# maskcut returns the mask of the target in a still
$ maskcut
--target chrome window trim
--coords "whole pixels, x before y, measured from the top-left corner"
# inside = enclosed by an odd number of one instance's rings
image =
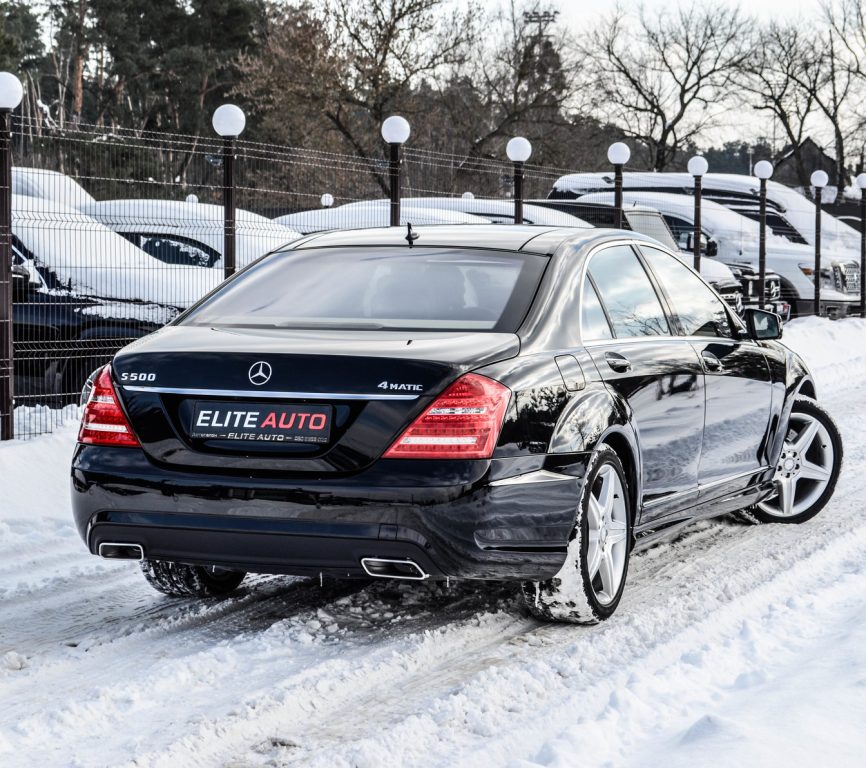
[[[257,390],[225,389],[184,388],[152,386],[128,385],[120,384],[124,390],[134,392],[148,392],[162,394],[190,395],[216,397],[252,397],[258,399],[299,399],[322,400],[396,400],[405,401],[418,399],[419,395],[406,395],[375,393],[370,394],[305,392]]]

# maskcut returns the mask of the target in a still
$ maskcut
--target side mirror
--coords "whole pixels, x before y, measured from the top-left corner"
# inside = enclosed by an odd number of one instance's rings
[[[680,248],[689,252],[693,251],[694,241],[694,236],[692,232],[683,233],[680,238]],[[702,233],[700,237],[700,246],[701,252],[709,256],[716,254],[708,252],[710,246],[706,236]],[[717,250],[717,245],[713,243],[715,245]]]
[[[718,243],[714,240],[710,239],[707,243],[706,248],[706,255],[709,257],[714,257],[718,255],[719,248]]]
[[[749,338],[756,341],[781,339],[782,335],[782,324],[780,316],[772,312],[753,308],[745,309],[744,318],[747,326]]]

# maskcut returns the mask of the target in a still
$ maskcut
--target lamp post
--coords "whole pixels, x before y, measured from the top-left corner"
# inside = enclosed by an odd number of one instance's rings
[[[394,115],[387,118],[382,122],[381,131],[382,138],[389,146],[389,173],[390,195],[390,226],[400,226],[400,146],[408,140],[411,130],[408,121],[403,117]]]
[[[328,193],[323,193],[320,198],[320,203],[322,208],[331,208],[334,203],[334,198],[332,194]]]
[[[765,299],[766,265],[766,221],[767,191],[767,181],[772,175],[774,168],[770,161],[762,160],[755,164],[754,173],[760,181],[759,202],[759,279],[758,291],[759,309],[764,309]]]
[[[212,120],[214,131],[224,139],[223,153],[224,248],[223,260],[224,268],[224,278],[230,277],[236,270],[236,216],[234,174],[234,164],[236,153],[236,140],[245,128],[245,115],[237,105],[225,104],[215,110]]]
[[[614,167],[614,191],[615,195],[614,204],[615,209],[614,224],[615,228],[621,229],[623,217],[623,166],[627,163],[630,158],[630,149],[624,142],[615,142],[609,146],[607,155],[609,161]]]
[[[821,227],[822,193],[829,180],[828,174],[822,170],[817,170],[812,173],[810,180],[814,189],[815,201],[815,262],[813,274],[814,284],[814,312],[816,316],[820,316],[821,270]]]
[[[523,224],[523,196],[524,164],[532,154],[532,147],[530,142],[523,137],[512,137],[506,147],[506,154],[513,164],[514,200],[514,224]]]
[[[689,161],[687,167],[689,173],[694,177],[694,224],[693,247],[693,265],[695,270],[700,274],[701,252],[701,236],[702,232],[701,219],[702,178],[708,169],[708,164],[705,158],[700,156],[694,156]]]
[[[21,102],[23,95],[22,83],[14,74],[0,71],[0,440],[11,440],[14,435],[14,411],[13,311],[12,307],[13,297],[11,264],[12,258],[11,245],[12,229],[11,192],[12,188],[11,125],[11,113]]]
[[[866,318],[866,281],[864,281],[864,273],[866,273],[866,173],[860,173],[855,180],[855,184],[861,190],[860,211],[861,245],[860,252],[860,318]]]

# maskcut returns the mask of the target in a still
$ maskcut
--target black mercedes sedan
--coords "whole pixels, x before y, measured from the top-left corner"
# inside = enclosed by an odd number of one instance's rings
[[[126,346],[97,376],[85,410],[72,468],[74,518],[90,551],[103,557],[137,559],[152,586],[167,594],[205,596],[229,593],[250,572],[421,580],[436,579],[512,580],[519,583],[529,611],[542,618],[587,623],[607,619],[621,602],[631,549],[667,537],[692,520],[736,512],[750,521],[800,523],[816,515],[833,493],[842,458],[842,444],[831,417],[816,403],[814,383],[803,361],[779,342],[781,327],[777,315],[749,309],[743,322],[695,272],[652,239],[624,231],[477,225],[339,232],[310,236],[253,263],[160,331]]]

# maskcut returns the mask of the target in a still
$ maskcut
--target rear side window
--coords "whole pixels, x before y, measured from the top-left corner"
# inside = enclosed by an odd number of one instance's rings
[[[668,297],[674,312],[685,335],[729,338],[733,336],[724,302],[696,275],[692,272],[676,257],[652,247],[641,246],[642,252]]]
[[[448,248],[357,248],[328,248],[278,252],[261,261],[192,310],[182,322],[186,324],[255,327],[414,330],[516,331],[528,310],[548,260],[541,255]]]
[[[632,337],[670,335],[670,331],[664,311],[652,283],[634,251],[628,246],[614,246],[598,252],[592,256],[588,271],[599,291],[599,297],[607,311],[616,337]]]
[[[587,278],[584,282],[581,298],[581,337],[583,341],[600,340],[612,338],[612,331],[592,282]]]

